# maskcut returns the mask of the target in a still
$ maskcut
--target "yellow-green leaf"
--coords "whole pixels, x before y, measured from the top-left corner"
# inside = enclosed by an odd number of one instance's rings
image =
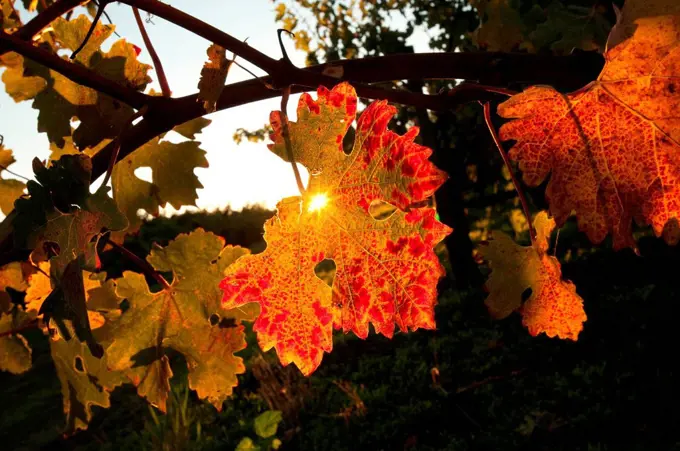
[[[113,341],[106,351],[111,369],[128,370],[134,367],[139,371],[146,371],[147,375],[133,380],[141,396],[151,392],[160,401],[155,403],[163,411],[168,388],[168,369],[163,369],[164,348],[173,348],[185,356],[189,370],[189,383],[201,399],[206,399],[219,409],[237,384],[236,375],[245,371],[241,358],[233,355],[246,346],[242,327],[235,322],[244,313],[224,311],[219,306],[219,292],[217,288],[227,266],[242,253],[231,247],[225,247],[221,238],[200,229],[188,235],[181,235],[164,249],[155,249],[147,260],[159,271],[172,271],[173,280],[170,286],[152,294],[143,275],[125,271],[123,278],[117,280],[117,294],[127,299],[129,307],[121,316],[115,327]],[[211,321],[214,313],[222,321]]]
[[[6,215],[10,213],[14,207],[14,201],[23,194],[25,187],[25,183],[12,179],[4,179],[2,176],[4,171],[15,162],[12,152],[13,151],[6,149],[0,144],[0,211]]]
[[[0,337],[0,371],[7,371],[14,374],[20,374],[28,371],[31,367],[31,349],[26,340],[23,336],[17,334]],[[27,314],[20,310],[16,310],[11,313],[6,313],[0,312],[0,334],[15,330],[25,324],[28,320]]]
[[[194,168],[207,168],[208,164],[204,150],[199,147],[200,142],[189,141],[176,144],[156,138],[138,149],[115,165],[112,175],[113,196],[118,206],[128,219],[129,223],[128,233],[134,233],[142,223],[137,213],[140,208],[153,215],[157,215],[159,207],[169,204],[176,208],[186,205],[194,205],[197,198],[196,190],[203,187],[194,173]],[[135,170],[144,167],[150,167],[152,171],[152,182],[143,181],[134,174]]]

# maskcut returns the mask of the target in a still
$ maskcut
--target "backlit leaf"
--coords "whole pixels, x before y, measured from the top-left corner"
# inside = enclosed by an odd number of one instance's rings
[[[521,312],[523,323],[534,337],[543,331],[550,337],[557,336],[561,338],[576,340],[586,320],[582,299],[576,292],[575,286],[570,282],[561,279],[561,266],[557,259],[547,254],[550,235],[555,226],[555,221],[542,211],[535,217],[534,224],[537,235],[533,246],[524,247],[516,244],[503,232],[494,232],[493,239],[479,249],[480,254],[487,260],[492,271],[486,285],[489,293],[486,303],[492,316],[496,318],[505,318],[517,309]],[[532,291],[529,297],[522,305],[522,296],[528,288]]]
[[[0,0],[0,29],[4,30],[9,29],[17,28],[21,26],[21,21],[17,12],[13,5],[14,0]]]
[[[19,334],[0,336],[0,371],[7,371],[14,374],[20,374],[28,371],[31,367],[31,349],[24,337]],[[17,309],[12,312],[0,312],[0,335],[19,328],[25,324],[29,318],[23,311]]]
[[[44,69],[40,75],[47,80],[47,88],[43,89],[35,98],[32,108],[39,109],[38,130],[47,133],[49,140],[61,147],[64,142],[64,137],[71,135],[71,117],[77,117],[81,123],[72,135],[78,149],[96,145],[103,139],[116,137],[123,126],[127,123],[133,112],[132,108],[110,97],[75,83],[55,71]],[[151,81],[147,73],[151,66],[139,62],[133,46],[121,40],[114,43],[106,54],[100,50],[100,46],[114,31],[114,26],[104,24],[100,21],[84,48],[77,56],[75,61],[95,71],[100,75],[136,90],[141,90]],[[69,21],[58,17],[52,24],[54,39],[61,49],[75,50],[83,41],[91,22],[84,14],[77,18]]]
[[[141,220],[136,213],[140,208],[153,215],[157,215],[160,207],[170,204],[177,209],[184,205],[194,205],[197,198],[196,190],[203,187],[194,172],[194,168],[207,168],[208,164],[204,150],[200,148],[200,142],[192,141],[177,143],[162,141],[157,137],[139,148],[116,164],[112,174],[113,196],[118,206],[128,219],[129,227],[126,232],[131,234],[140,228]],[[152,182],[143,181],[135,175],[135,169],[149,167],[152,171]]]
[[[5,170],[16,161],[13,156],[11,150],[6,149],[0,144],[0,211],[7,216],[14,208],[14,201],[23,194],[25,188],[25,184],[18,180],[10,179],[6,179],[2,177]]]
[[[209,125],[212,121],[208,119],[202,117],[198,117],[198,118],[188,121],[173,128],[173,130],[186,138],[193,140],[196,138],[196,134],[201,133],[204,128]]]
[[[635,245],[631,230],[633,219],[642,224],[650,224],[657,235],[663,235],[668,244],[680,241],[680,121],[676,113],[680,105],[680,84],[677,77],[680,72],[680,53],[677,49],[680,33],[680,3],[673,0],[627,0],[621,19],[610,35],[604,69],[596,81],[573,93],[564,95],[549,87],[532,87],[499,105],[498,114],[512,120],[500,129],[501,139],[517,141],[508,155],[518,162],[525,182],[531,186],[538,186],[551,174],[545,193],[558,226],[562,225],[572,211],[576,212],[580,229],[595,243],[601,242],[608,233],[612,234],[615,249]]]
[[[216,103],[224,87],[230,66],[233,63],[226,58],[226,49],[216,44],[211,44],[207,51],[209,59],[204,65],[201,71],[201,77],[198,84],[199,93],[197,99],[203,103],[206,112],[210,113],[216,111]]]
[[[33,98],[47,86],[47,81],[42,77],[38,76],[26,75],[26,67],[34,63],[27,62],[20,54],[13,52],[8,52],[0,56],[0,67],[4,66],[6,68],[2,75],[2,81],[5,85],[6,93],[16,102],[28,100]]]
[[[185,356],[189,370],[189,383],[202,399],[208,399],[218,410],[237,384],[236,375],[244,372],[245,368],[241,359],[233,354],[246,347],[242,326],[232,322],[243,316],[243,312],[227,312],[219,304],[219,283],[226,267],[242,254],[229,246],[225,247],[221,238],[199,229],[188,235],[181,235],[164,249],[154,249],[148,260],[156,269],[173,272],[173,280],[170,286],[154,293],[150,291],[143,275],[126,271],[123,278],[117,280],[117,294],[127,299],[130,306],[121,316],[114,331],[114,341],[106,351],[111,369],[119,370],[134,370],[145,373],[132,379],[142,396],[152,393],[156,401],[148,399],[163,411],[169,387],[168,380],[171,375],[164,352],[165,348],[173,348]],[[228,319],[213,324],[210,319],[213,314]],[[244,317],[252,319],[252,313]]]
[[[480,47],[492,51],[511,51],[517,48],[524,40],[522,19],[518,11],[511,6],[509,0],[471,0],[470,4],[477,9],[481,22],[478,28],[473,34],[473,38]]]
[[[106,356],[100,358],[93,356],[86,345],[76,340],[67,341],[60,337],[55,337],[50,340],[51,353],[61,385],[64,412],[66,416],[66,433],[70,434],[80,429],[86,429],[92,417],[91,407],[94,405],[105,408],[110,407],[110,397],[109,392],[124,382],[124,376],[120,373],[108,370]]]
[[[343,152],[343,138],[356,115],[356,93],[349,84],[343,83],[333,89],[319,88],[317,101],[303,93],[298,108],[298,121],[290,124],[290,139],[295,160],[307,167],[311,175],[306,194],[302,197],[287,198],[278,204],[278,215],[265,223],[266,250],[261,254],[243,257],[228,269],[228,275],[222,283],[225,307],[231,308],[250,302],[259,302],[262,310],[254,326],[261,347],[265,350],[275,347],[283,365],[294,362],[305,375],[317,369],[324,352],[330,352],[332,325],[365,338],[372,323],[378,333],[391,337],[397,324],[402,331],[435,328],[433,313],[436,300],[436,284],[444,272],[432,248],[451,230],[434,218],[435,210],[429,207],[412,208],[412,204],[425,201],[445,180],[445,175],[428,161],[431,150],[413,142],[419,130],[414,126],[403,137],[387,130],[387,124],[397,110],[382,100],[371,104],[359,118],[354,146],[350,156]],[[288,161],[279,111],[270,115],[273,129],[271,150]],[[315,275],[314,267],[327,257],[335,262],[336,271],[332,289]],[[387,219],[374,219],[369,210],[374,202],[388,202],[397,208]]]
[[[267,438],[275,435],[279,424],[282,420],[282,412],[277,410],[269,410],[257,416],[254,421],[254,429],[257,435],[262,438]]]

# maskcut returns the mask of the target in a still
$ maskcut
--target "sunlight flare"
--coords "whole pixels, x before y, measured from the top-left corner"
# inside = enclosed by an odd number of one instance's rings
[[[321,193],[313,196],[310,201],[308,208],[308,211],[311,212],[319,211],[324,208],[328,205],[328,197],[325,193]]]

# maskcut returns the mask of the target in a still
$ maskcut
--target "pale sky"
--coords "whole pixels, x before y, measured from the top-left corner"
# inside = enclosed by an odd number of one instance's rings
[[[208,209],[223,208],[228,205],[237,210],[249,204],[260,204],[273,209],[279,199],[298,194],[292,168],[267,149],[266,142],[237,144],[231,139],[236,128],[257,129],[267,122],[270,110],[279,109],[280,99],[275,98],[222,111],[206,116],[213,121],[197,138],[201,142],[210,165],[208,169],[199,168],[195,172],[205,189],[198,190],[197,207]],[[248,38],[248,44],[277,59],[280,55],[276,31],[274,4],[269,0],[173,0],[172,5],[240,39]],[[201,68],[207,58],[205,51],[211,43],[155,16],[152,24],[147,24],[147,31],[162,62],[174,97],[196,93]],[[0,91],[0,132],[5,138],[5,147],[13,150],[17,162],[10,169],[27,177],[32,177],[31,161],[35,157],[45,160],[49,154],[49,145],[46,134],[37,132],[37,110],[32,109],[30,101],[16,103],[6,94],[3,85]],[[143,63],[152,64],[138,31],[130,6],[112,2],[106,9],[120,35],[143,49],[139,58]],[[304,66],[305,55],[295,50],[292,41],[287,41],[287,50],[294,64]],[[227,83],[253,78],[238,67],[232,67]],[[427,36],[422,32],[417,35],[414,43],[419,51],[427,51]],[[289,114],[293,120],[298,96],[292,96],[289,103]],[[148,86],[160,92],[153,69],[150,74],[155,81]],[[249,65],[253,72],[259,75],[264,73]],[[114,36],[105,46],[109,45],[119,38]],[[4,173],[5,178],[13,178],[10,174]],[[173,140],[172,132],[167,137]]]

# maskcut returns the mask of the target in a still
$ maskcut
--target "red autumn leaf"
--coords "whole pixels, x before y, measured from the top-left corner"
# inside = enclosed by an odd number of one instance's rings
[[[540,185],[552,171],[546,193],[551,212],[560,226],[574,210],[578,218],[579,226],[595,244],[600,242],[611,232],[615,249],[634,245],[631,229],[633,219],[642,224],[651,224],[657,236],[662,234],[669,244],[680,241],[680,119],[677,114],[680,103],[680,52],[678,46],[680,31],[680,2],[673,0],[627,0],[620,21],[609,36],[605,67],[596,81],[573,93],[564,95],[549,87],[533,87],[501,104],[498,109],[499,116],[516,119],[501,127],[501,139],[517,141],[508,155],[518,162],[526,183],[531,186]]]
[[[278,206],[278,215],[265,224],[266,251],[261,254],[242,257],[229,268],[222,284],[224,308],[234,308],[249,302],[260,302],[261,313],[254,325],[261,347],[265,350],[275,347],[283,364],[294,363],[306,374],[313,372],[320,363],[324,352],[331,352],[333,326],[366,338],[371,323],[379,334],[392,337],[396,324],[403,332],[420,328],[433,329],[437,282],[444,272],[432,247],[451,231],[435,219],[435,211],[432,207],[408,208],[413,204],[425,201],[444,181],[447,176],[427,160],[432,151],[413,142],[419,130],[414,126],[402,137],[388,130],[386,126],[397,110],[382,100],[371,104],[359,118],[353,150],[348,156],[343,151],[343,139],[356,114],[356,93],[348,83],[342,83],[330,91],[321,86],[316,102],[306,93],[299,99],[298,121],[289,123],[291,146],[295,161],[307,167],[311,175],[305,196],[285,199]],[[271,150],[288,161],[279,112],[272,112],[271,119],[273,129]],[[324,259],[332,259],[337,267],[332,288],[315,276],[314,267]],[[397,208],[385,219],[374,219],[369,209],[378,202],[388,202]]]
[[[501,232],[495,232],[493,239],[479,249],[482,256],[487,260],[492,271],[486,285],[489,295],[485,302],[492,316],[499,319],[506,317],[516,310],[520,311],[524,323],[533,337],[544,331],[548,336],[576,340],[587,318],[583,308],[583,300],[576,292],[574,284],[561,279],[561,266],[557,259],[547,254],[550,235],[555,226],[555,221],[542,211],[535,218],[534,225],[537,235],[533,246],[523,247],[514,243],[510,237]],[[527,289],[531,289],[531,296],[522,305],[522,295]]]

